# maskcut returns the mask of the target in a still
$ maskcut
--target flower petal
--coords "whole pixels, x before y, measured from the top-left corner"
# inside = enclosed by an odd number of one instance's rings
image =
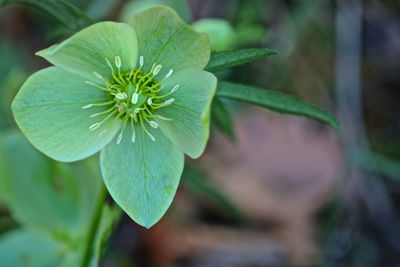
[[[203,69],[208,63],[210,56],[210,50],[208,38],[205,34],[196,32],[179,17],[173,9],[166,7],[154,7],[133,16],[129,23],[134,28],[138,38],[139,46],[139,55],[144,56],[144,65],[143,70],[148,73],[154,63],[163,65],[163,67],[159,77],[164,76],[171,69],[177,71],[188,68]]]
[[[39,150],[48,156],[59,161],[63,161],[67,162],[79,160],[89,156],[97,152],[107,144],[114,136],[120,127],[119,122],[110,127],[100,138],[98,134],[109,125],[108,121],[98,129],[94,131],[89,131],[89,126],[101,120],[105,115],[94,118],[89,118],[90,114],[101,112],[109,106],[95,107],[83,110],[82,107],[90,103],[99,103],[109,101],[105,92],[93,86],[86,84],[81,77],[56,67],[50,67],[37,72],[28,78],[13,101],[12,108],[16,122],[29,141]]]
[[[168,140],[160,130],[153,130],[152,133],[156,139],[153,143],[140,126],[135,128],[136,138],[135,144],[131,142],[132,131],[130,128],[125,130],[121,143],[118,146],[115,141],[107,145],[101,152],[100,162],[103,178],[106,186],[112,197],[131,218],[139,224],[148,228],[155,224],[164,214],[170,205],[172,201],[178,186],[183,167],[184,160],[183,153]]]
[[[93,81],[99,81],[92,72],[97,72],[107,80],[111,79],[111,72],[110,68],[106,63],[105,58],[107,58],[116,70],[114,62],[116,56],[120,56],[122,65],[121,70],[125,72],[136,65],[138,49],[136,34],[132,28],[128,24],[112,22],[101,22],[92,25],[80,31],[65,41],[35,53],[44,58],[54,65],[75,73]]]
[[[169,106],[159,109],[156,114],[172,119],[171,121],[159,120],[160,125],[168,137],[186,154],[193,158],[199,157],[203,152],[207,142],[209,135],[210,107],[216,89],[217,81],[215,76],[208,72],[200,70],[186,70],[177,73],[172,76],[165,82],[163,91],[159,94],[168,93],[175,85],[179,85],[178,90],[171,94],[171,98],[175,98],[175,101]]]

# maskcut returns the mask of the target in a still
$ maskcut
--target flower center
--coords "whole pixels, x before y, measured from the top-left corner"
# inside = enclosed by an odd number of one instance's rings
[[[129,72],[123,73],[120,71],[121,65],[121,60],[118,55],[115,59],[115,70],[107,58],[105,60],[112,73],[112,77],[108,82],[103,76],[96,72],[93,74],[104,83],[104,86],[88,81],[86,83],[94,86],[104,91],[107,95],[108,101],[102,103],[88,104],[81,108],[86,109],[96,106],[110,106],[107,110],[90,115],[90,117],[105,116],[100,122],[95,123],[89,127],[89,130],[94,131],[100,128],[107,121],[112,117],[114,117],[113,121],[99,133],[99,137],[112,127],[118,120],[122,120],[122,128],[117,139],[117,145],[121,142],[123,133],[128,122],[133,130],[132,142],[135,142],[135,125],[140,125],[152,141],[156,141],[154,137],[145,126],[148,125],[154,129],[158,129],[158,123],[153,119],[166,120],[172,120],[155,114],[156,110],[172,104],[175,99],[168,97],[179,88],[179,85],[174,86],[168,94],[158,94],[163,88],[162,83],[172,75],[173,71],[172,69],[168,72],[166,76],[159,81],[155,79],[162,69],[162,65],[154,63],[149,73],[144,73],[142,69],[144,62],[143,55],[139,59],[139,68],[132,68]]]

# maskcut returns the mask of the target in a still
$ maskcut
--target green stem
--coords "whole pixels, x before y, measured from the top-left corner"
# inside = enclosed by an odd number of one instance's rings
[[[87,244],[81,266],[84,267],[88,266],[92,255],[93,249],[93,243],[94,243],[97,231],[100,224],[103,207],[106,200],[107,195],[107,191],[103,183],[102,183],[100,191],[98,200],[95,208],[95,212],[90,226],[89,231],[87,242]]]

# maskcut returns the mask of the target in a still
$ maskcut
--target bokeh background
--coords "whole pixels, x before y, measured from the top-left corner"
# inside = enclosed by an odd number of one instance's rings
[[[276,55],[218,73],[220,79],[262,87],[290,94],[322,107],[338,117],[343,129],[341,134],[318,122],[295,116],[283,116],[261,108],[230,101],[221,101],[214,105],[210,140],[204,155],[198,160],[187,159],[182,181],[172,206],[162,220],[149,230],[140,227],[122,213],[102,251],[101,266],[400,266],[400,104],[400,2],[396,0],[196,0],[145,1],[97,0],[86,1],[69,0],[95,21],[106,20],[127,21],[130,16],[150,6],[160,4],[171,6],[189,23],[199,31],[208,33],[213,50],[266,47],[280,52]],[[37,220],[37,229],[54,227],[45,215],[55,209],[60,222],[85,221],[95,208],[96,190],[101,182],[96,158],[73,164],[57,163],[45,157],[29,145],[18,131],[10,111],[11,101],[26,78],[34,72],[49,65],[33,53],[65,38],[85,26],[84,22],[57,18],[27,1],[0,1],[0,48],[0,194],[0,255],[11,254],[21,249],[19,243],[5,245],[1,243],[10,232],[31,227],[25,221]],[[52,253],[51,243],[44,246],[32,241],[36,256]],[[80,231],[68,225],[58,236],[63,240]],[[45,204],[37,200],[44,195],[48,196]],[[17,194],[11,204],[7,195]]]

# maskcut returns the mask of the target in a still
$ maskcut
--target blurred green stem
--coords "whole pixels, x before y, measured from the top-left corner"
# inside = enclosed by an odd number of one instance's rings
[[[107,191],[105,185],[102,183],[100,191],[98,200],[96,205],[94,214],[93,219],[90,226],[86,244],[86,246],[81,266],[84,267],[88,266],[92,255],[93,245],[100,223],[104,204],[106,200],[107,195]]]

